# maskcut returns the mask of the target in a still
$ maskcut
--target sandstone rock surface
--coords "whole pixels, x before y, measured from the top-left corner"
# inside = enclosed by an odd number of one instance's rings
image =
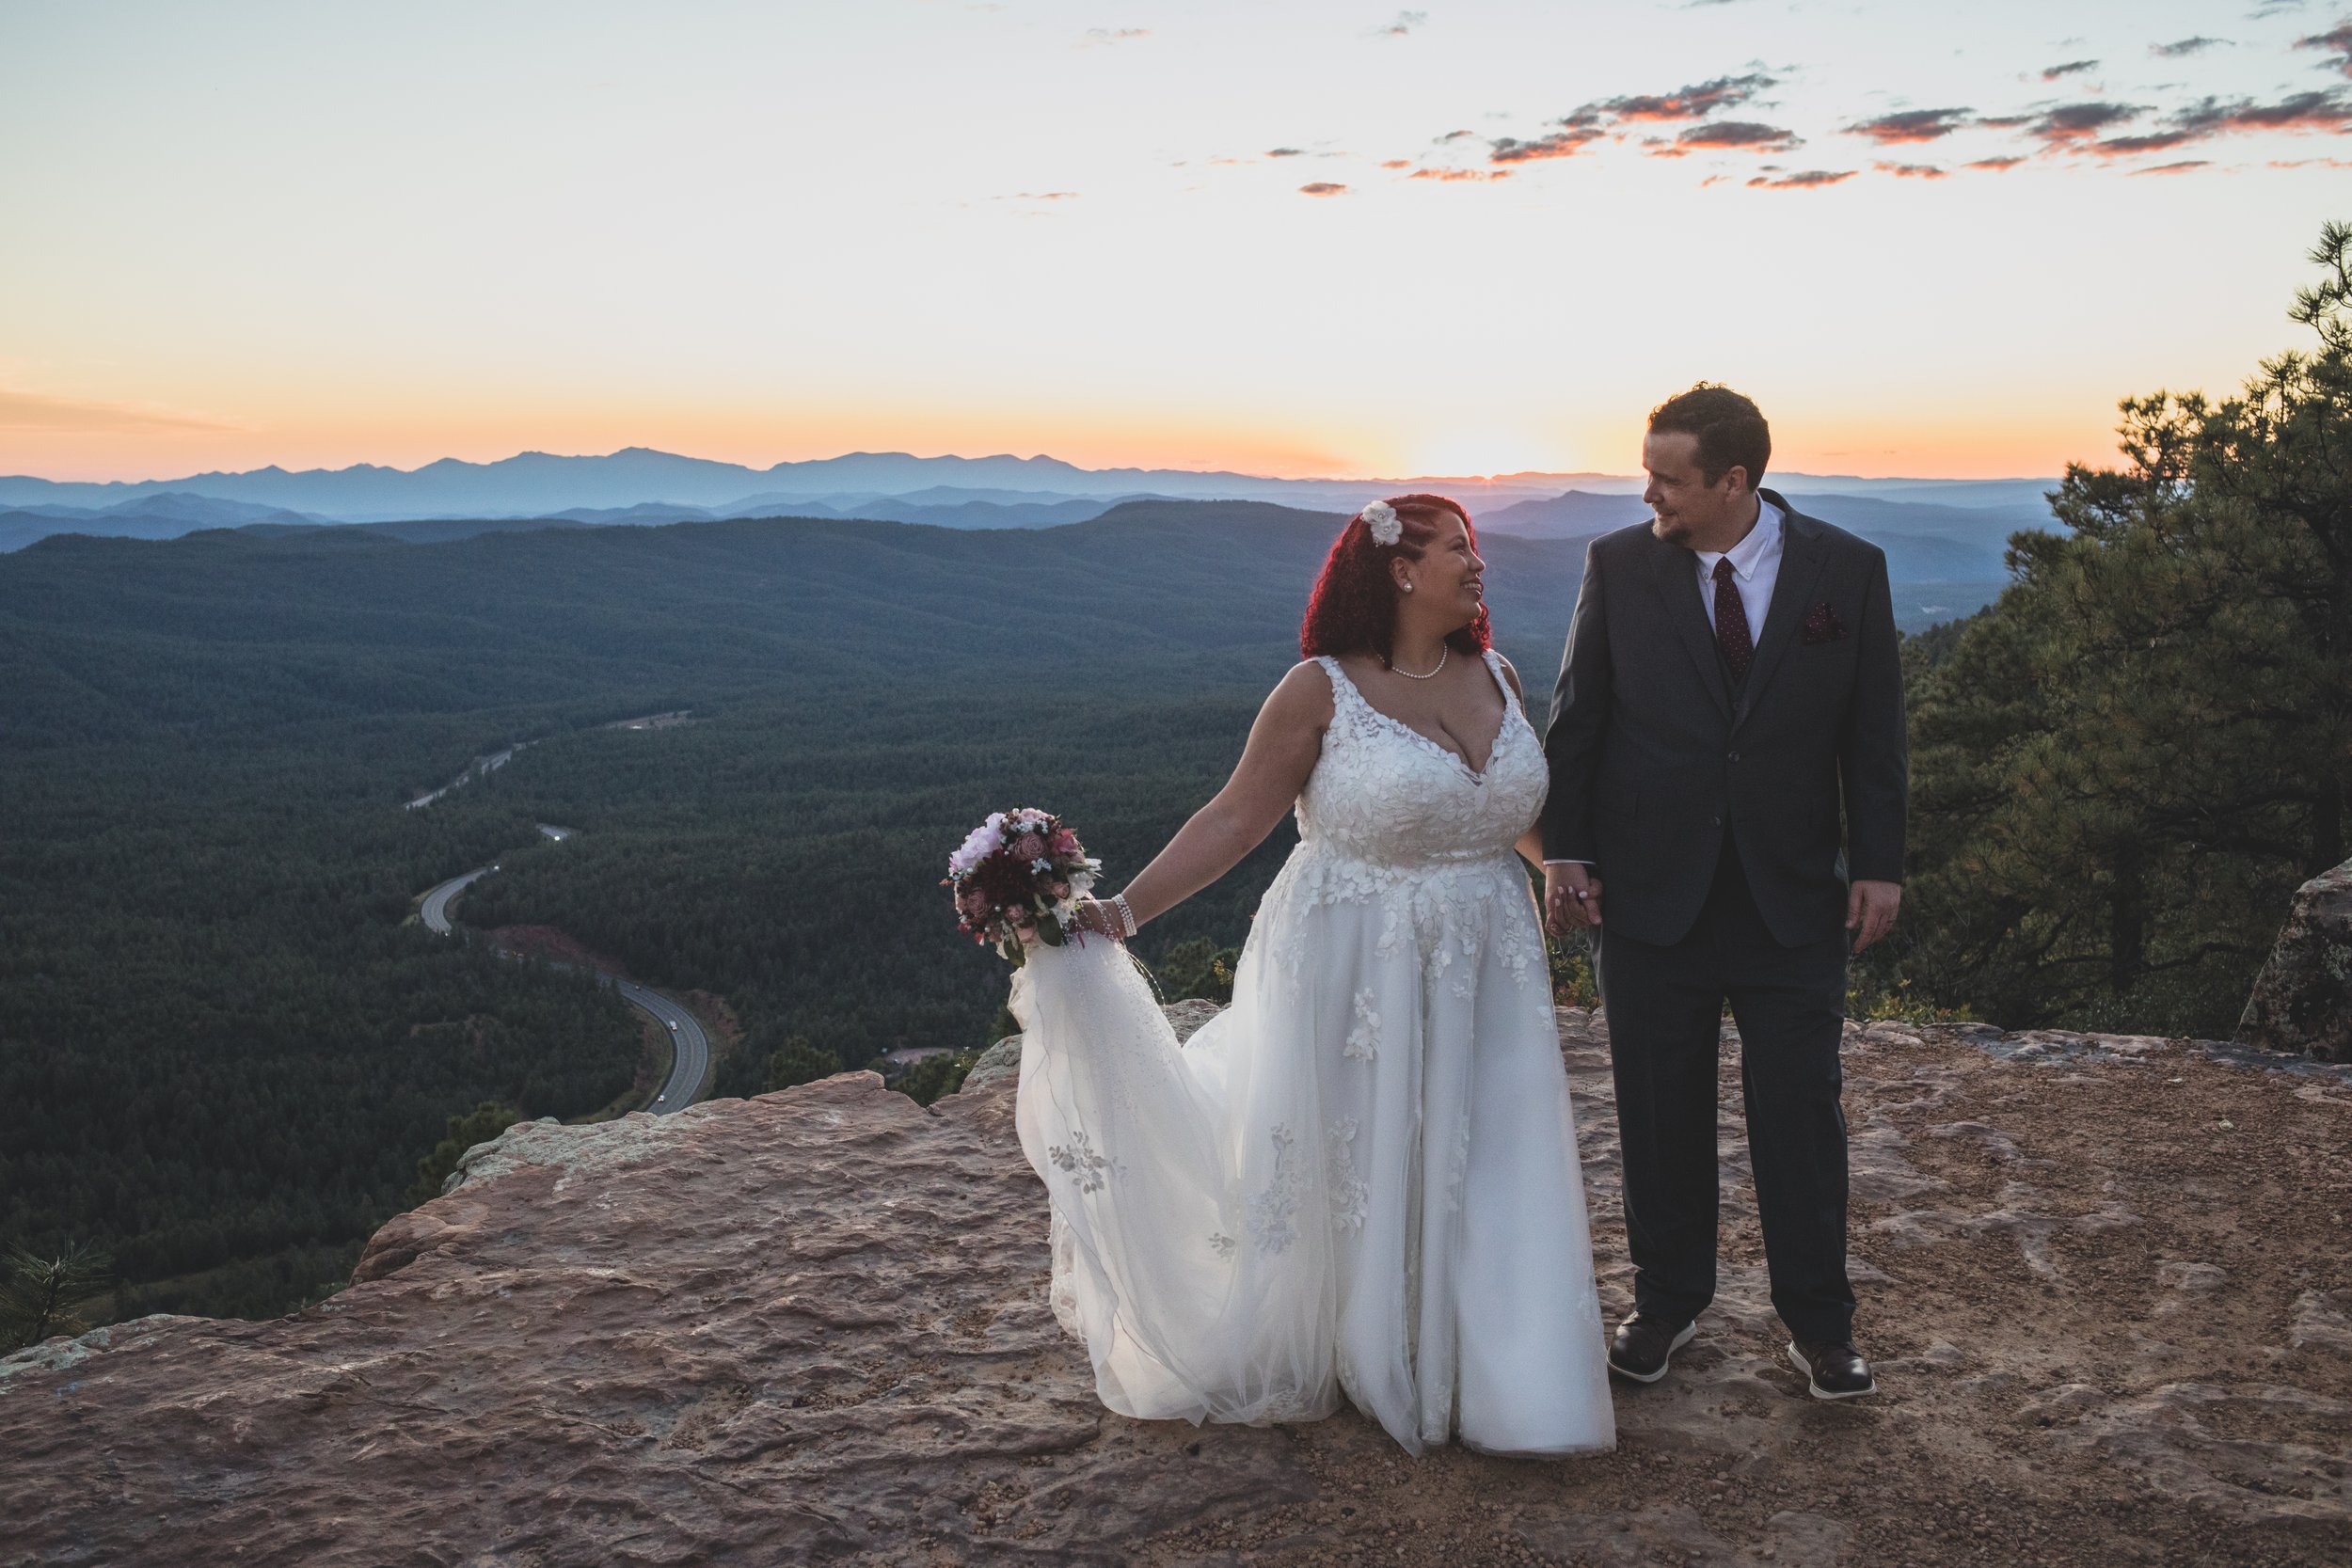
[[[1770,1313],[1738,1113],[1736,1037],[1725,1035],[1724,1293],[1666,1383],[1618,1392],[1620,1449],[1596,1461],[1520,1463],[1448,1450],[1413,1462],[1357,1416],[1266,1431],[1130,1422],[1104,1413],[1045,1303],[1045,1214],[1010,1130],[1011,1082],[1001,1074],[927,1111],[856,1073],[779,1094],[582,1129],[527,1123],[474,1154],[454,1189],[380,1230],[349,1290],[272,1323],[151,1318],[0,1359],[0,1564],[1116,1564],[1197,1568],[1322,1563],[1865,1564],[2017,1562],[2342,1564],[2352,1541],[2352,1070],[2171,1040],[1880,1025],[1852,1032],[1847,1059],[1861,1329],[1886,1389],[1874,1403],[1826,1407],[1802,1397]],[[1602,1020],[1564,1010],[1608,1308],[1626,1307],[1614,1124]]]
[[[2264,1048],[2294,1052],[2330,1061],[2352,1061],[2352,861],[2306,882],[2298,891],[2271,954],[2257,977],[2236,1032],[2238,1040]]]

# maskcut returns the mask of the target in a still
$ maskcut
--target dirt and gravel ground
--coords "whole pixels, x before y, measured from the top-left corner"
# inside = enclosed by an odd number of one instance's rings
[[[2352,1560],[2352,1070],[2243,1066],[2183,1042],[1878,1026],[1849,1038],[1847,1107],[1853,1138],[1859,1344],[1877,1363],[1883,1391],[1875,1401],[1831,1407],[1804,1398],[1769,1307],[1739,1116],[1738,1044],[1727,1032],[1724,1061],[1724,1291],[1667,1381],[1647,1389],[1617,1384],[1622,1447],[1604,1459],[1529,1464],[1448,1450],[1413,1462],[1355,1416],[1291,1431],[1319,1496],[1247,1520],[1203,1521],[1139,1560],[1168,1568],[1372,1562],[1600,1564],[2342,1564]],[[1629,1306],[1603,1022],[1564,1012],[1611,1319]]]

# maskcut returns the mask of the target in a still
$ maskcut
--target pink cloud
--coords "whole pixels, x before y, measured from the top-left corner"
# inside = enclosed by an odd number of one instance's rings
[[[1778,189],[1816,189],[1836,184],[1854,177],[1854,171],[1832,171],[1816,169],[1776,176],[1757,175],[1745,182],[1750,188]]]
[[[1626,96],[1584,105],[1570,121],[1584,115],[1630,121],[1677,121],[1700,119],[1712,113],[1740,106],[1777,83],[1775,79],[1760,72],[1736,77],[1723,77],[1664,94]]]
[[[1940,139],[1971,123],[1973,111],[1963,108],[1899,111],[1847,127],[1847,134],[1867,136],[1882,146],[1923,143]]]
[[[2323,51],[2337,56],[2327,65],[2352,78],[2352,20],[2339,24],[2328,31],[2297,40],[2296,49]]]
[[[1599,128],[1565,126],[1560,130],[1535,140],[1520,140],[1507,137],[1492,142],[1489,161],[1498,164],[1512,164],[1573,156],[1594,142],[1605,138],[1606,133]]]
[[[1800,138],[1790,131],[1756,122],[1722,121],[1694,126],[1677,135],[1672,156],[1696,150],[1732,150],[1772,152],[1789,150],[1803,144]]]

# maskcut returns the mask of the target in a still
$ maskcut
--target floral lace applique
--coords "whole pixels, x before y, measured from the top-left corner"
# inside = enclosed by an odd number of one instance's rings
[[[1540,942],[1540,929],[1532,926],[1531,921],[1513,918],[1514,911],[1506,911],[1499,925],[1496,944],[1498,956],[1518,987],[1525,989],[1532,981],[1534,953]],[[1535,943],[1528,941],[1531,930],[1537,936]],[[1546,972],[1548,979],[1549,968],[1547,959]]]
[[[1504,856],[1539,816],[1549,774],[1535,736],[1491,653],[1486,659],[1505,708],[1483,773],[1472,773],[1464,758],[1372,705],[1334,657],[1317,658],[1332,688],[1333,720],[1325,734],[1324,752],[1299,800],[1301,838],[1325,840],[1359,863],[1390,871],[1423,871],[1464,859]]]
[[[1287,1124],[1275,1124],[1270,1132],[1275,1150],[1273,1168],[1267,1186],[1251,1202],[1248,1228],[1262,1253],[1281,1254],[1296,1240],[1297,1172],[1293,1156],[1295,1138]]]
[[[1359,1129],[1355,1118],[1343,1118],[1331,1124],[1326,1131],[1327,1163],[1326,1181],[1333,1223],[1353,1231],[1361,1229],[1368,1212],[1369,1186],[1357,1176],[1352,1158],[1352,1145]]]
[[[1068,1146],[1051,1146],[1047,1151],[1056,1167],[1075,1176],[1080,1193],[1094,1193],[1104,1189],[1105,1176],[1119,1174],[1116,1164],[1093,1148],[1088,1134],[1081,1130],[1073,1130]]]
[[[1234,1238],[1220,1231],[1211,1233],[1207,1240],[1213,1252],[1221,1259],[1230,1259],[1234,1257],[1237,1245]]]
[[[1073,1269],[1073,1245],[1066,1218],[1057,1206],[1049,1218],[1049,1251],[1053,1260],[1049,1279],[1049,1302],[1058,1325],[1071,1337],[1083,1340],[1084,1335]]]
[[[1381,1022],[1375,1007],[1375,992],[1368,987],[1358,990],[1354,998],[1355,1022],[1344,1041],[1343,1054],[1352,1059],[1368,1062],[1375,1059]]]

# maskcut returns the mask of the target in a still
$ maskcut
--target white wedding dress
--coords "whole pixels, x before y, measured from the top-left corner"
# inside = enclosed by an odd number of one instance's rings
[[[1558,1455],[1613,1448],[1614,1432],[1574,1125],[1534,900],[1512,846],[1537,817],[1549,781],[1540,745],[1489,654],[1508,711],[1484,772],[1369,705],[1329,657],[1335,715],[1296,809],[1302,840],[1266,894],[1238,967],[1233,1004],[1182,1047],[1124,950],[1103,940],[1035,951],[1014,979],[1013,1009],[1025,1030],[1018,1099],[1019,1134],[1052,1199],[1053,1307],[1089,1350],[1103,1403],[1128,1417],[1261,1423],[1324,1417],[1344,1394],[1411,1452],[1454,1438],[1489,1452]]]

